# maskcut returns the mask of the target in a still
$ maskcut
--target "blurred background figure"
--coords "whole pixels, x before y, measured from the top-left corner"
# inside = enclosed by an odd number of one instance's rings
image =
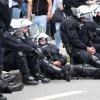
[[[27,14],[27,0],[22,0],[21,7],[21,13],[20,17],[25,18],[26,18]]]
[[[18,19],[20,16],[21,8],[20,8],[22,1],[23,0],[12,0],[12,18],[14,19]]]
[[[55,43],[57,48],[59,49],[60,47],[61,39],[60,30],[60,26],[61,22],[55,22],[55,31],[56,29],[55,36]],[[63,3],[62,5],[63,1],[64,0],[54,0],[52,10],[52,16],[53,16],[56,10],[59,9],[63,12],[64,8],[63,7]]]
[[[47,22],[47,21],[51,19],[51,13],[52,5],[52,1],[50,0],[32,0],[34,1],[30,0],[28,2],[28,19],[30,19],[32,15],[32,21],[33,23],[31,27],[31,36],[33,39],[34,35],[35,34],[38,32],[45,32],[46,34]]]

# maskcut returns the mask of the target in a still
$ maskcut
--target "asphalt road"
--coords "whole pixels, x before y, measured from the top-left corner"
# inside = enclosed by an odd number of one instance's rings
[[[100,80],[86,79],[81,79],[79,80],[75,79],[70,82],[68,82],[64,80],[51,80],[51,82],[47,84],[44,84],[40,83],[39,85],[35,86],[25,86],[23,90],[19,92],[14,92],[11,94],[4,94],[7,98],[9,100],[100,100]],[[60,52],[64,54],[65,55],[67,55],[65,49],[61,47],[61,48]],[[54,44],[54,41],[53,42]]]
[[[9,100],[100,100],[100,80],[86,79],[81,79],[79,80],[75,79],[70,82],[68,82],[64,80],[52,80],[50,83],[46,84],[42,84],[40,83],[39,85],[35,86],[25,86],[23,90],[23,91],[18,92],[14,92],[11,94],[4,94],[8,99]]]

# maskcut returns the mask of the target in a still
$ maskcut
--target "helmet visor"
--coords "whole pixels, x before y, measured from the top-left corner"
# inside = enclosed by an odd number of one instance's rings
[[[92,17],[91,13],[84,13],[86,14],[81,14],[80,17],[81,19],[82,17],[86,20],[84,21],[92,21],[93,20]]]

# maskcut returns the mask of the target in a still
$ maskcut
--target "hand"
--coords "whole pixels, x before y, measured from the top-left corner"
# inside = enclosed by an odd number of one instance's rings
[[[27,16],[27,19],[31,21],[31,16]]]
[[[92,54],[96,53],[96,49],[93,47],[87,47],[87,49],[88,53]]]
[[[53,15],[52,13],[51,16],[51,20],[53,16]]]
[[[59,7],[62,12],[64,9],[63,5],[60,5]]]
[[[52,17],[53,16],[49,13],[47,13],[48,22],[49,21],[50,21]]]
[[[52,64],[56,66],[61,67],[61,62],[59,61],[54,61]]]

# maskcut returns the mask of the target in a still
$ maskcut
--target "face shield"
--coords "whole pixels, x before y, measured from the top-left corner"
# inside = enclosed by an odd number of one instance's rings
[[[89,6],[83,5],[81,7],[80,5],[77,9],[77,18],[80,18],[84,21],[93,21],[92,14],[90,9]]]
[[[90,6],[91,12],[92,12],[93,20],[99,24],[100,22],[100,5],[96,4]]]
[[[12,19],[10,24],[12,28],[13,27],[15,29],[19,29],[28,27],[33,23],[29,20],[24,18],[20,18],[18,19]]]
[[[47,42],[47,38],[42,37],[38,39],[38,44],[41,45],[45,45]]]
[[[35,40],[37,44],[44,44],[48,42],[48,40],[49,36],[47,34],[43,33],[39,33],[35,35],[34,40],[34,42]],[[40,42],[42,43],[39,43]]]
[[[85,22],[86,21],[93,21],[93,18],[91,13],[86,13],[81,15],[80,14],[80,18],[83,18]]]
[[[14,30],[13,34],[17,34],[17,36],[23,37],[23,33],[27,34],[28,36],[28,27],[33,23],[29,20],[24,18],[21,18],[17,19],[12,19],[10,24],[11,26]]]

